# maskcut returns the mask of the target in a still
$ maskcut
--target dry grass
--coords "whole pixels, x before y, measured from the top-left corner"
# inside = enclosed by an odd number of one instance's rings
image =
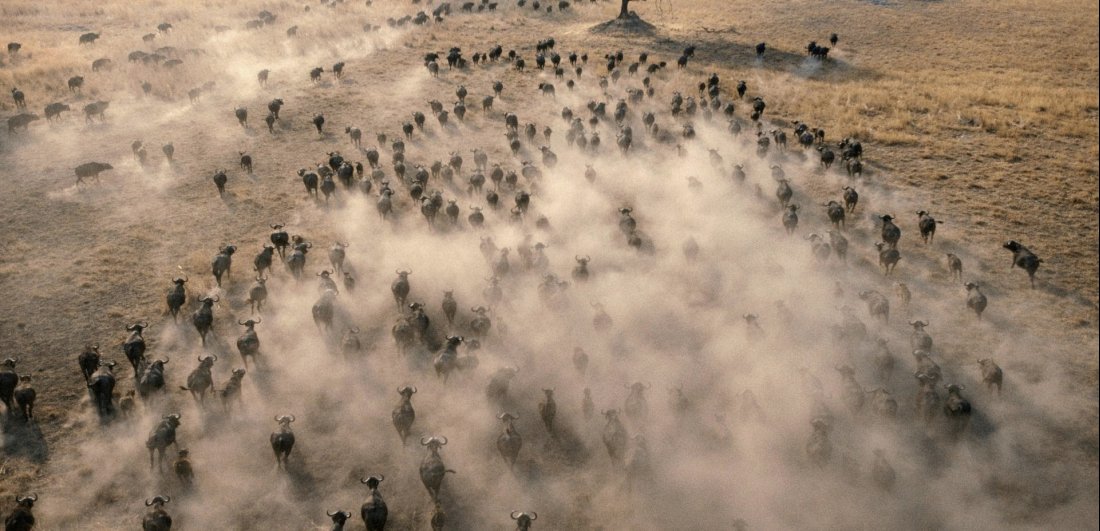
[[[640,4],[637,11],[664,31],[655,37],[658,47],[677,54],[681,44],[697,43],[699,61],[726,79],[744,79],[767,98],[770,112],[789,121],[798,120],[825,127],[832,139],[853,135],[875,146],[874,166],[889,173],[898,184],[934,189],[933,206],[939,210],[972,211],[992,208],[1005,216],[1011,228],[997,236],[1003,239],[1024,239],[1058,259],[1054,282],[1059,292],[1076,294],[1089,308],[1083,318],[1095,321],[1098,296],[1097,238],[1100,171],[1098,164],[1098,18],[1095,1],[1038,2],[1025,0],[992,4],[977,2],[888,2],[881,6],[859,1],[834,2],[825,7],[815,2],[788,2],[780,6],[740,1],[718,10],[705,3],[680,2],[657,13],[654,5]],[[821,67],[806,59],[803,46],[810,40],[824,41],[832,31],[841,36],[830,63]],[[755,60],[754,43],[766,40],[770,49],[762,63]],[[698,32],[701,19],[711,31]],[[982,253],[992,259],[998,249]]]
[[[1062,265],[1057,283],[1067,292],[1083,295],[1095,309],[1097,298],[1096,236],[1097,232],[1098,58],[1096,2],[1037,2],[1024,0],[989,4],[977,2],[900,2],[874,8],[863,2],[838,2],[824,8],[813,2],[792,2],[780,7],[741,3],[715,14],[700,6],[680,5],[670,21],[680,24],[682,40],[692,41],[692,20],[705,19],[720,27],[726,22],[736,27],[733,65],[723,60],[718,71],[729,78],[755,80],[781,117],[832,126],[831,137],[853,135],[873,143],[891,172],[907,185],[931,185],[938,175],[948,175],[956,185],[936,186],[935,202],[955,210],[984,208],[969,192],[970,184],[1019,183],[1022,187],[992,186],[998,205],[1004,207],[1013,222],[1027,225],[1027,233],[1005,233],[1004,238],[1025,238],[1061,257],[1084,244],[1092,249]],[[797,53],[809,39],[823,40],[833,30],[842,37],[834,54],[837,62],[801,75],[802,56],[765,59],[766,68],[757,68],[748,57],[750,44],[765,39],[771,48]],[[726,59],[729,48],[713,47],[702,60]]]

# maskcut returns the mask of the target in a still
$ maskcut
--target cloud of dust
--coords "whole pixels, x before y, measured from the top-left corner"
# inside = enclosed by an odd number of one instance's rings
[[[426,528],[433,506],[418,477],[422,436],[446,436],[442,506],[455,529],[507,529],[511,510],[537,511],[536,529],[729,529],[741,518],[752,529],[803,529],[1043,527],[1034,513],[1070,521],[1095,517],[1095,479],[1065,465],[1050,465],[1041,447],[1070,419],[1064,404],[1079,404],[1048,360],[1032,356],[1045,340],[1022,338],[1011,323],[1027,317],[997,299],[981,324],[965,307],[965,294],[919,246],[914,204],[873,183],[819,170],[815,151],[803,155],[792,137],[789,152],[758,157],[746,103],[737,102],[743,133],[733,137],[721,116],[672,117],[667,108],[672,90],[697,96],[689,73],[654,75],[657,93],[628,111],[635,142],[628,156],[619,155],[614,121],[599,122],[600,150],[584,153],[566,144],[562,105],[586,121],[589,99],[614,104],[642,80],[625,76],[603,93],[588,72],[572,93],[547,72],[514,77],[489,118],[480,111],[480,96],[504,67],[467,75],[469,117],[442,132],[423,102],[439,98],[449,110],[454,83],[402,65],[387,83],[395,88],[387,107],[426,112],[429,132],[406,144],[409,174],[458,150],[466,161],[454,182],[428,181],[462,209],[455,227],[440,213],[432,231],[393,172],[389,146],[377,146],[398,207],[385,222],[376,212],[378,181],[369,196],[340,188],[332,206],[291,196],[297,208],[286,229],[313,242],[301,282],[277,262],[267,283],[270,299],[258,316],[261,353],[243,380],[243,405],[226,414],[216,396],[201,407],[179,389],[202,355],[213,354],[217,390],[242,363],[234,343],[250,314],[247,299],[252,260],[267,235],[239,233],[232,280],[218,291],[214,332],[204,349],[188,319],[196,298],[212,286],[207,266],[190,268],[190,300],[178,325],[164,318],[150,330],[150,358],[167,358],[168,392],[139,404],[135,415],[96,428],[67,455],[54,455],[50,473],[58,477],[35,508],[47,528],[130,526],[145,510],[141,501],[159,493],[173,496],[166,509],[183,528],[306,528],[326,525],[325,509],[357,512],[368,491],[359,478],[380,473],[393,529]],[[211,37],[193,32],[205,54],[169,83],[174,101],[140,97],[134,65],[109,111],[111,123],[127,123],[159,162],[158,138],[200,135],[200,147],[235,152],[243,143],[232,117],[233,106],[293,92],[313,66],[381,60],[379,50],[398,47],[403,35],[389,29],[363,34],[361,20],[335,26],[319,8],[300,15],[300,38],[276,44],[239,28]],[[945,383],[962,383],[975,411],[962,441],[952,441],[942,412],[930,426],[917,419],[908,319],[927,319]],[[411,270],[409,300],[425,304],[433,346],[450,333],[468,338],[458,354],[477,356],[478,367],[454,372],[445,383],[431,368],[435,353],[421,345],[401,354],[390,332],[400,315],[389,286],[399,269]],[[532,192],[531,209],[518,224],[509,215],[515,191],[502,189],[497,211],[466,189],[476,146],[508,170],[529,159],[543,171],[536,183],[521,177],[517,189]],[[123,151],[113,176],[145,199],[122,216],[145,217],[171,205],[180,176],[167,164],[144,170]],[[196,485],[185,489],[169,470],[150,469],[144,439],[162,414],[180,412],[179,447],[189,449],[196,468]],[[860,189],[861,204],[848,218],[849,260],[815,261],[807,235],[829,229],[823,205],[848,184]],[[340,287],[334,328],[321,331],[310,316],[330,245],[348,241],[346,267],[358,281],[352,293]],[[874,214],[897,213],[903,231],[896,276],[884,278],[876,263]],[[877,417],[868,394],[860,411],[851,410],[839,365],[850,365],[862,389],[887,388],[899,405],[896,420]],[[302,192],[293,170],[312,166],[336,148],[353,161],[366,160],[347,144],[339,124],[337,140],[308,148],[293,164],[266,171],[291,179],[293,195]],[[487,239],[509,249],[511,272],[499,279],[505,300],[493,305],[484,295],[493,268],[478,247]],[[796,233],[785,234],[770,167],[781,164],[801,208]],[[277,471],[268,438],[281,414],[293,414],[296,440],[288,471]],[[509,111],[538,126],[538,136],[515,159],[506,151],[502,114]],[[100,152],[78,129],[52,128],[35,141],[68,146],[73,161],[94,160]],[[408,444],[403,447],[389,417],[403,385],[415,385],[416,417]],[[629,438],[626,465],[612,462],[602,440],[605,410],[618,410]],[[511,469],[496,450],[502,412],[515,413],[524,445]],[[975,359],[994,357],[1008,372],[1003,397],[984,389]],[[819,466],[807,454],[814,419],[826,420],[832,456]],[[627,206],[653,252],[634,250],[619,228],[619,208]],[[492,327],[476,352],[470,350],[472,307],[489,306]],[[874,289],[891,300],[890,323],[872,319],[858,293]],[[503,402],[487,398],[486,387],[499,369],[518,367]],[[545,388],[553,388],[558,409],[553,435],[543,426],[537,409]],[[886,381],[873,370],[878,338],[885,340],[897,363]],[[633,417],[625,411],[630,383],[643,382],[648,414]],[[873,479],[876,449],[891,463],[897,479],[888,491]],[[192,106],[181,94],[208,79],[217,81],[206,102]],[[672,132],[668,144],[645,132],[640,116],[656,111],[659,127]],[[448,326],[440,308],[443,291],[452,289],[459,308],[454,327]],[[163,264],[184,263],[191,252],[213,256],[209,241],[201,250],[166,248]],[[979,278],[983,268],[947,235],[940,244],[973,265],[966,279]],[[553,126],[554,168],[541,164],[542,127]],[[546,270],[524,265],[520,253],[545,243]],[[263,146],[262,105],[251,104],[252,146]],[[340,346],[350,327],[359,327],[363,351],[345,354]],[[592,257],[586,283],[571,278],[575,255]],[[557,100],[538,99],[535,78],[558,84]],[[556,297],[539,296],[547,273],[566,283]],[[90,406],[72,417],[72,430],[100,422]],[[113,353],[121,390],[133,385],[123,356]],[[466,222],[470,204],[483,207],[487,222],[479,230]],[[273,87],[261,92],[254,77],[259,63],[270,69]],[[898,278],[915,294],[908,308],[893,295]],[[393,122],[364,129],[364,145],[373,144],[375,130],[399,131]],[[591,390],[596,414],[587,419],[581,408],[585,388]],[[573,353],[579,346],[590,356],[586,371],[574,368]],[[68,187],[50,198],[77,201],[87,192]],[[593,325],[601,304],[613,323],[606,331]],[[697,138],[680,139],[681,123],[693,122]],[[744,165],[745,183],[732,179],[733,164]],[[690,239],[699,246],[695,259],[682,250]],[[591,184],[584,178],[587,164],[598,174]],[[672,401],[679,388],[687,403]]]

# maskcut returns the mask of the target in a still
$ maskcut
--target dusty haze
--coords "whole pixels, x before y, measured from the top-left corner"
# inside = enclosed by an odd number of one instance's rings
[[[726,12],[717,2],[633,5],[655,31],[591,31],[618,11],[606,1],[546,15],[504,1],[496,13],[455,13],[440,23],[390,29],[385,21],[423,8],[399,1],[335,5],[208,1],[199,8],[160,2],[72,8],[62,1],[0,7],[0,34],[25,46],[0,64],[0,83],[24,90],[31,113],[56,100],[74,107],[60,121],[0,135],[0,209],[3,213],[0,332],[20,374],[32,374],[39,397],[36,422],[4,418],[0,492],[5,516],[14,494],[39,493],[35,511],[42,529],[136,527],[148,497],[172,495],[166,508],[180,529],[327,528],[326,509],[352,511],[351,529],[362,529],[363,476],[381,473],[392,529],[428,529],[433,506],[418,476],[422,436],[445,436],[442,502],[450,529],[509,529],[511,510],[538,512],[533,529],[731,529],[739,518],[751,529],[1091,529],[1097,523],[1096,61],[1067,83],[1074,121],[1052,132],[1066,144],[1053,163],[1083,169],[1058,199],[990,177],[1015,202],[1067,205],[1063,216],[1019,223],[962,183],[937,184],[958,152],[929,156],[940,166],[898,169],[953,133],[945,129],[913,133],[916,144],[897,139],[899,124],[854,124],[838,102],[835,116],[803,107],[821,90],[865,97],[908,78],[885,70],[880,37],[847,20],[899,17],[914,6],[855,3],[815,8],[835,26],[812,21],[809,4],[764,10]],[[234,344],[248,318],[252,261],[273,222],[313,243],[300,283],[276,262],[260,324],[261,355],[243,380],[243,407],[225,414],[215,399],[201,409],[180,387],[203,354],[215,354],[214,383],[219,390],[242,361]],[[138,404],[134,417],[100,422],[74,361],[87,342],[115,361],[121,394],[135,385],[121,348],[126,323],[148,319],[148,359],[166,359],[169,392]],[[449,333],[471,337],[472,307],[491,306],[492,329],[481,342],[478,367],[437,379],[426,347],[399,354],[390,330],[400,315],[389,288],[400,269],[411,270],[409,300],[426,304],[435,343]],[[376,146],[395,195],[395,212],[383,222],[376,209],[378,181],[369,195],[340,185],[332,202],[307,198],[296,169],[313,168],[335,150],[352,162],[366,160],[343,133],[346,125],[363,129],[363,147]],[[929,427],[916,418],[910,319],[927,320],[944,383],[963,384],[974,413],[964,437],[952,442],[942,413]],[[408,174],[459,151],[465,162],[452,184],[433,177],[428,186],[462,208],[455,227],[441,211],[432,230],[393,171],[390,144],[378,145],[376,132],[396,138],[414,110],[427,114],[427,127],[405,142]],[[517,186],[532,193],[530,210],[518,224],[509,213],[515,191],[502,191],[499,211],[466,190],[476,147],[508,171],[531,160],[544,176]],[[190,450],[197,475],[192,489],[149,466],[145,438],[160,416],[180,412],[179,447]],[[799,149],[790,123],[798,118],[825,129],[830,145],[853,133],[864,142],[864,178],[849,179],[840,161],[824,172],[816,152]],[[348,241],[347,264],[358,286],[338,295],[334,331],[320,332],[310,317],[329,246]],[[858,188],[861,202],[847,218],[848,262],[814,260],[806,236],[830,229],[823,202],[840,199],[843,186]],[[614,104],[643,82],[624,71],[644,51],[670,67],[651,77],[655,95],[629,107],[635,146],[623,157],[615,146]],[[730,135],[722,113],[673,116],[668,109],[673,91],[700,99],[697,84],[718,71],[724,102],[734,100],[741,136]],[[460,45],[466,59],[498,42],[527,60],[526,73],[503,62],[428,75],[421,56]],[[863,389],[888,388],[900,407],[895,421],[847,409],[838,365],[851,365]],[[627,463],[638,463],[640,434],[650,463],[632,484],[601,443],[604,410],[619,409],[630,440]],[[511,251],[503,303],[490,305],[483,294],[493,270],[479,248],[486,238]],[[896,214],[902,233],[897,271],[884,278],[875,248],[882,214]],[[757,156],[749,98],[765,97],[764,130],[785,129],[790,150]],[[286,472],[276,469],[268,438],[281,414],[295,414],[296,443]],[[784,231],[770,166],[777,163],[790,181],[801,220],[793,236]],[[980,322],[966,306],[966,290],[948,275],[944,253],[961,256],[965,280],[980,283],[990,305]],[[495,450],[502,411],[517,414],[524,445],[512,470]],[[416,385],[413,435],[403,448],[389,417],[402,385]],[[603,141],[597,153],[566,145],[562,107],[570,107]],[[173,70],[126,62],[130,50],[202,49]],[[575,89],[534,66],[536,40],[552,36]],[[1044,258],[1034,291],[1001,244],[1018,239]],[[218,295],[213,333],[204,349],[189,319],[202,295]],[[806,455],[814,418],[827,419],[833,456],[819,467]],[[451,112],[458,84],[468,88],[466,119],[441,128],[426,103],[437,99]],[[172,276],[188,274],[188,302],[175,325],[163,305]],[[620,207],[629,207],[654,252],[633,250],[618,227]],[[237,245],[231,279],[216,288],[209,262],[223,244]],[[633,382],[647,384],[648,418],[632,420],[621,410]],[[72,167],[94,160],[114,165],[99,184],[75,186]],[[485,389],[494,372],[518,367],[504,404],[488,400]],[[978,358],[993,358],[1006,372],[1002,396],[982,385]],[[801,41],[824,41],[835,30],[841,38],[825,65],[804,57]],[[858,293],[875,289],[891,301],[888,325],[871,317]],[[887,382],[878,378],[871,361],[881,337],[899,362]],[[621,49],[626,57],[621,78],[602,91],[603,55]],[[892,492],[883,491],[871,477],[877,449],[898,474]],[[552,388],[559,408],[553,437],[538,418],[544,388]],[[942,219],[933,245],[921,244],[916,224],[918,209]],[[523,149],[513,157],[503,133],[505,112],[518,114]],[[518,249],[544,243],[549,269],[525,268]],[[105,122],[85,123],[80,107],[94,100],[110,100]],[[359,327],[364,351],[347,357],[339,345],[349,327]],[[460,311],[452,329],[439,309],[444,290],[453,290]],[[538,295],[547,272],[569,285],[550,303]],[[287,101],[272,135],[262,121],[272,97]],[[855,317],[867,327],[863,338],[840,338],[837,329]],[[588,101],[607,101],[609,118],[589,126]],[[579,79],[563,58],[572,50],[591,56]],[[672,142],[648,135],[640,119],[649,110]],[[261,8],[278,15],[268,28],[243,29]],[[577,256],[591,256],[587,283],[570,278]],[[490,112],[480,106],[495,79],[506,86]],[[701,45],[685,70],[674,68],[681,49],[692,42]],[[487,222],[478,230],[465,221],[471,205],[483,206]],[[129,151],[133,140],[144,141],[150,160],[141,167]],[[146,45],[140,37],[167,20],[175,28]],[[227,168],[227,194],[220,199],[209,176]],[[591,388],[596,414],[586,419],[580,408],[584,388]],[[549,145],[560,159],[554,167],[543,165],[538,146]],[[922,19],[958,16],[947,8],[909,13]],[[186,92],[212,79],[216,85],[191,104]],[[596,303],[613,319],[609,330],[595,328]],[[255,158],[254,176],[237,168],[241,150]],[[975,153],[1002,151],[1004,139],[985,139]],[[571,361],[578,346],[591,357],[583,373]],[[91,60],[112,58],[114,70],[91,73]],[[82,93],[68,93],[66,78],[85,75]],[[690,405],[678,412],[669,399],[680,388]],[[913,292],[908,306],[894,294],[899,280]],[[748,50],[762,39],[771,47],[762,61]],[[91,46],[76,45],[85,30],[103,33]],[[232,115],[239,105],[250,111],[246,129]],[[169,141],[177,148],[170,166],[159,148]],[[539,82],[554,83],[556,98],[540,96]],[[317,112],[327,118],[323,136],[310,123]],[[734,99],[738,79],[749,83],[745,100]],[[337,60],[347,62],[340,81],[328,71]],[[19,113],[5,94],[0,117]],[[682,251],[689,238],[699,245],[695,260]],[[526,122],[538,126],[533,143],[522,136]],[[317,65],[327,70],[317,85],[307,75]],[[732,179],[733,164],[744,165],[745,183]],[[264,67],[272,72],[265,88],[255,78]],[[685,123],[694,125],[695,139],[679,136]],[[1096,54],[1095,34],[1080,54]]]

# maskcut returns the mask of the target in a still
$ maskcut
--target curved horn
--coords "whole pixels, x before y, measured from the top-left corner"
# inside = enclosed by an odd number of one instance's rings
[[[216,296],[211,300],[216,303],[220,301],[220,296]]]
[[[146,499],[145,501],[145,505],[148,507],[153,505],[153,501],[149,499]]]
[[[537,520],[537,512],[532,511],[530,514],[531,519],[532,521]]]
[[[441,439],[441,443],[442,445],[446,445],[448,443],[448,439],[444,436],[439,436],[438,439]]]
[[[280,422],[283,417],[284,416],[279,415],[275,415],[274,418],[274,419],[276,422]]]
[[[246,322],[238,320],[238,324],[241,325],[246,325]]]
[[[198,355],[197,360],[201,362],[204,361],[204,357],[203,356],[199,356]]]
[[[420,442],[421,444],[426,446],[431,440],[431,438],[423,437],[421,437]]]
[[[339,511],[326,511],[326,513],[330,518],[336,515],[337,514],[343,514]]]
[[[287,415],[289,422],[294,422],[296,419],[294,415]]]
[[[178,420],[182,417],[181,416],[179,413],[176,413],[168,415],[169,418],[174,418],[172,419]]]
[[[510,513],[510,517],[514,520],[518,520],[518,517],[522,515],[524,513],[515,510]]]
[[[254,324],[258,324],[262,323],[262,318],[256,318],[258,319],[254,321]]]
[[[412,391],[414,395],[417,391],[417,388],[414,386],[412,386]]]

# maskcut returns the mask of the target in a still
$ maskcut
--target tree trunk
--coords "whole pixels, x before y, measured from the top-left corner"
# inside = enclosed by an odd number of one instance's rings
[[[628,5],[631,0],[622,0],[621,5],[621,10],[618,18],[623,19],[629,17]]]

